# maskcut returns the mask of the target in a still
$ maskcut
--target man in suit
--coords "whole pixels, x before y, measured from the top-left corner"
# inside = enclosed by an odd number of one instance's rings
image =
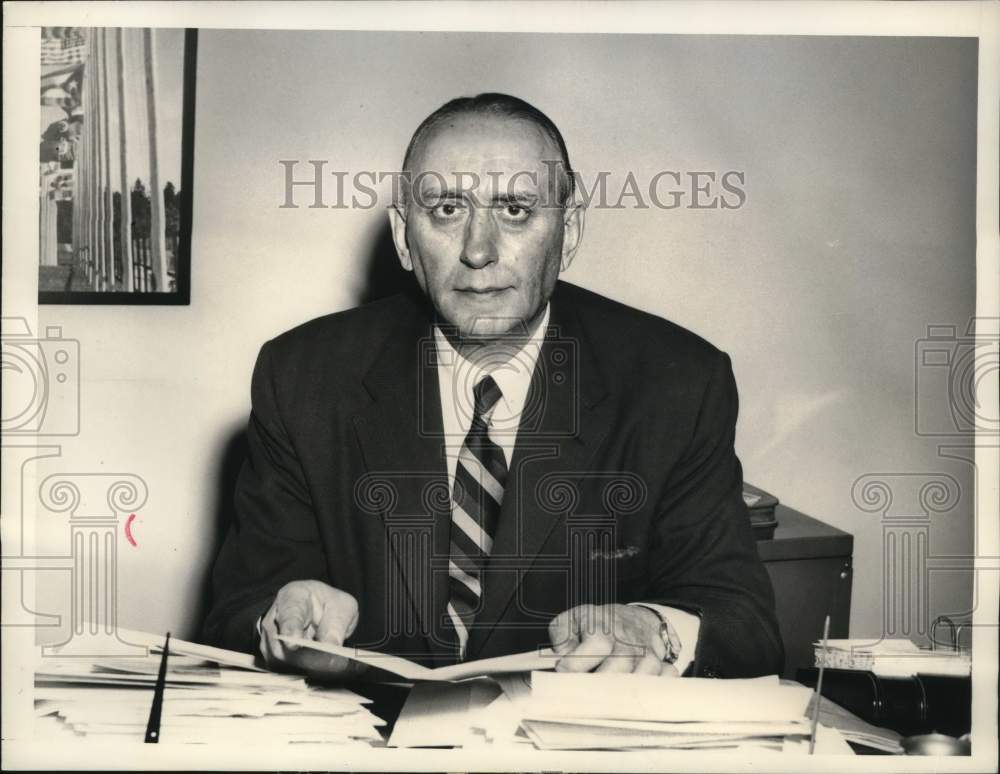
[[[210,642],[258,653],[265,662],[325,674],[350,674],[346,660],[280,641],[279,633],[390,652],[435,665],[553,646],[563,671],[612,671],[737,677],[780,672],[783,657],[770,584],[756,551],[741,493],[743,471],[733,449],[738,398],[729,358],[706,341],[674,324],[557,280],[575,254],[583,232],[584,208],[575,202],[568,152],[557,127],[535,107],[508,95],[486,94],[451,101],[423,121],[406,151],[401,195],[389,215],[402,267],[413,272],[423,295],[403,294],[307,323],[263,345],[253,375],[248,457],[235,490],[237,517],[214,568],[215,601],[205,626]]]

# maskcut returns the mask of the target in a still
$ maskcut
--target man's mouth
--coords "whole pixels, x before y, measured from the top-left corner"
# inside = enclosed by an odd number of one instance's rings
[[[510,286],[500,286],[496,287],[474,288],[473,287],[463,288],[457,288],[457,291],[462,293],[479,296],[488,296],[497,294],[511,289]]]

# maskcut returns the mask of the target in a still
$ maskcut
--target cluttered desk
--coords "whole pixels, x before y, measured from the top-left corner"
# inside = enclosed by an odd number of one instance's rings
[[[270,672],[259,667],[250,655],[123,629],[118,636],[147,648],[146,657],[45,659],[35,672],[36,733],[64,745],[123,744],[146,760],[164,746],[197,754],[215,745],[294,751],[283,765],[308,765],[309,755],[335,747],[340,762],[377,760],[387,768],[425,758],[473,767],[485,755],[504,753],[533,768],[579,759],[593,769],[605,755],[634,755],[636,764],[652,753],[679,752],[808,755],[903,752],[900,733],[873,725],[802,684],[774,676],[739,680],[654,677],[630,674],[571,674],[552,671],[555,658],[545,650],[431,670],[403,659],[350,648],[313,644],[375,667],[371,680],[334,685],[315,684],[298,675]]]
[[[396,656],[304,640],[288,644],[325,651],[366,665],[365,679],[328,685],[262,668],[251,655],[118,627],[113,637],[130,645],[122,649],[76,648],[60,659],[59,648],[47,648],[35,670],[34,707],[36,737],[60,752],[76,749],[130,750],[122,766],[155,765],[168,747],[172,763],[204,766],[206,750],[220,753],[219,763],[230,762],[233,749],[253,754],[253,765],[284,768],[329,767],[329,750],[336,750],[338,767],[370,766],[373,754],[379,768],[415,767],[478,768],[501,753],[507,768],[617,768],[626,754],[629,768],[662,767],[664,755],[808,754],[969,754],[970,657],[959,648],[960,631],[948,651],[928,651],[902,640],[875,642],[844,639],[850,595],[850,536],[781,506],[769,495],[770,508],[759,521],[769,531],[757,543],[778,590],[807,588],[814,597],[831,588],[836,599],[820,640],[806,640],[802,599],[779,595],[778,612],[791,661],[784,674],[748,679],[667,678],[632,674],[580,674],[553,671],[557,657],[545,650],[472,661],[432,669]],[[81,657],[80,652],[120,654]]]

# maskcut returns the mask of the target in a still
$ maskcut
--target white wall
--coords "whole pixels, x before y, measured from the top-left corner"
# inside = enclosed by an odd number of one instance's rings
[[[315,33],[202,31],[199,44],[192,294],[190,307],[42,307],[40,325],[59,325],[82,344],[82,435],[66,443],[57,470],[133,472],[147,480],[151,494],[134,527],[137,549],[121,541],[119,605],[124,625],[191,635],[196,629],[203,577],[210,562],[225,446],[247,418],[250,371],[261,342],[300,321],[357,304],[384,226],[382,210],[279,209],[285,189],[279,159],[328,159],[328,169],[397,170],[409,134],[426,114],[453,96],[497,89],[519,95],[544,109],[564,132],[575,167],[588,176],[605,169],[620,183],[630,169],[642,180],[659,170],[744,170],[748,200],[742,210],[591,210],[583,247],[567,279],[688,326],[731,353],[742,395],[738,445],[748,479],[776,493],[784,502],[856,535],[852,634],[881,632],[881,516],[860,511],[851,500],[852,483],[864,473],[951,473],[964,485],[961,503],[932,522],[931,553],[967,553],[972,548],[971,469],[940,458],[933,441],[914,434],[914,345],[930,324],[966,325],[974,310],[975,40]],[[934,578],[932,614],[967,610],[972,586],[965,573]],[[41,602],[51,610],[63,597],[66,577],[53,572]],[[937,393],[921,408],[944,416],[946,395]]]

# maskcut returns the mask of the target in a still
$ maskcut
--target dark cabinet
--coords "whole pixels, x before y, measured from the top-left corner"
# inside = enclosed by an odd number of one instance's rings
[[[830,639],[848,637],[852,580],[853,536],[783,505],[778,505],[776,511],[778,526],[772,539],[757,541],[758,551],[768,571],[774,587],[778,619],[786,653],[784,677],[793,679],[799,668],[812,666],[814,662],[813,643],[821,639],[825,615],[831,615]]]

